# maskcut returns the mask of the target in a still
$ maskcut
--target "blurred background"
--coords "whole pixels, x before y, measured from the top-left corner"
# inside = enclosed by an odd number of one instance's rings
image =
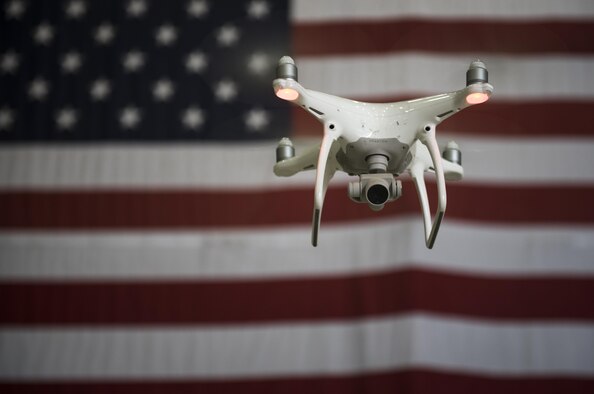
[[[590,0],[462,0],[458,1],[244,0],[108,0],[0,0],[0,392],[98,392],[410,393],[594,393],[594,3]],[[312,89],[364,101],[395,101],[462,89],[469,62],[478,58],[486,63],[496,92],[488,103],[465,110],[437,127],[441,145],[453,138],[462,149],[465,180],[448,184],[448,208],[434,250],[425,249],[420,208],[412,182],[403,176],[404,197],[376,213],[347,199],[347,175],[336,175],[327,195],[318,248],[310,246],[314,171],[280,179],[272,174],[277,140],[290,135],[299,151],[319,142],[323,128],[312,116],[275,98],[271,86],[278,57],[289,54],[297,60],[301,83]]]

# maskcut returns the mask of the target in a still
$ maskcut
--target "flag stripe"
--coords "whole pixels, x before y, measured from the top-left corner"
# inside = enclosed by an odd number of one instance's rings
[[[466,110],[461,114],[449,118],[438,126],[438,133],[451,133],[472,136],[486,136],[497,137],[501,139],[511,137],[515,138],[519,136],[558,137],[561,131],[565,137],[589,137],[594,136],[594,128],[589,125],[594,124],[594,102],[554,101],[537,102],[539,101],[509,102],[495,100],[484,105],[476,106]],[[322,126],[319,121],[306,111],[299,107],[293,107],[293,134],[297,136],[320,136],[322,132]],[[383,98],[373,97],[369,98],[363,97],[356,98],[361,101],[388,102],[395,102],[410,99],[410,97],[387,97]]]
[[[3,324],[30,325],[83,325],[222,324],[286,321],[309,321],[347,319],[421,311],[433,313],[502,320],[513,319],[517,321],[538,319],[555,320],[594,320],[594,278],[490,278],[414,269],[327,278],[299,278],[243,281],[113,282],[24,282],[0,284],[0,312]]]
[[[0,329],[4,344],[0,350],[0,381],[25,381],[123,379],[138,379],[148,376],[159,379],[219,379],[306,376],[341,376],[396,369],[423,368],[513,377],[543,377],[545,373],[553,376],[593,378],[594,369],[594,325],[574,322],[529,321],[525,322],[497,322],[447,317],[427,314],[412,314],[343,322],[268,324],[229,326],[212,325],[204,326],[103,327],[99,326],[57,327],[38,327],[12,326]]]
[[[552,53],[590,54],[594,52],[594,21],[582,22],[573,21],[567,22],[554,21],[538,22],[469,21],[453,20],[443,21],[415,19],[402,21],[389,20],[360,22],[348,21],[325,23],[299,23],[293,30],[293,51],[298,56],[314,56],[321,57],[344,54],[373,54],[412,51],[425,51],[435,53],[448,53],[483,52],[521,55]]]
[[[0,193],[0,228],[5,229],[133,229],[149,229],[250,227],[303,224],[309,223],[311,218],[311,206],[303,202],[312,199],[312,189],[270,190],[264,197],[260,192],[244,191],[225,193],[212,191],[190,190],[41,191],[7,191]],[[594,222],[594,188],[583,186],[555,186],[503,187],[488,185],[451,183],[448,187],[449,206],[446,217],[468,220],[507,223],[565,223],[586,224]],[[325,223],[350,221],[377,218],[377,213],[372,211],[364,204],[356,204],[349,200],[344,189],[332,187],[328,190],[323,217]],[[398,201],[387,204],[381,213],[382,219],[420,212],[419,204],[412,183],[406,180],[403,185],[405,193]],[[430,197],[435,194],[434,184],[429,184]],[[573,204],[562,204],[569,200]]]
[[[313,187],[314,172],[304,172],[289,178],[277,178],[272,171],[276,142],[263,143],[195,146],[179,145],[162,146],[142,145],[128,146],[106,145],[90,149],[79,146],[50,146],[42,148],[34,146],[18,146],[0,148],[0,190],[121,189],[139,188],[144,189],[199,188],[203,190],[213,189],[222,193],[240,190],[263,190],[300,187]],[[462,152],[465,181],[485,183],[516,184],[594,184],[594,157],[590,154],[594,149],[594,138],[561,137],[561,128],[557,138],[479,138],[455,135],[439,130],[438,135],[442,142],[454,137]],[[294,141],[297,154],[319,143],[319,137],[314,139],[298,139]],[[350,178],[346,174],[337,173],[330,185],[345,184]],[[499,121],[489,118],[488,122],[477,125],[477,135],[480,128]],[[316,137],[321,134],[321,125],[314,120]],[[474,116],[474,108],[459,117]],[[456,119],[454,116],[443,124],[444,128]],[[547,122],[540,116],[534,123]],[[249,166],[236,163],[250,163]]]
[[[0,237],[0,282],[29,281],[78,281],[237,280],[274,278],[334,276],[415,268],[483,276],[519,278],[526,277],[552,278],[570,276],[594,276],[594,243],[590,242],[594,234],[594,226],[578,226],[473,224],[452,219],[443,222],[438,241],[432,251],[425,248],[423,236],[423,226],[419,216],[400,219],[354,222],[347,226],[326,224],[318,248],[309,246],[310,230],[309,225],[284,228],[282,232],[275,228],[215,231],[129,232],[37,232],[3,233]]]
[[[493,102],[500,101],[554,101],[569,100],[574,101],[594,99],[594,80],[591,76],[594,65],[594,56],[590,55],[559,56],[549,55],[536,56],[498,55],[480,51],[479,47],[471,53],[463,54],[405,53],[376,55],[355,53],[348,55],[317,57],[302,56],[295,59],[299,69],[299,80],[305,87],[335,95],[352,98],[376,96],[382,98],[396,95],[407,96],[411,93],[419,95],[428,95],[457,90],[465,86],[465,74],[470,62],[478,57],[486,62],[489,72],[489,80],[494,86]],[[464,116],[463,112],[455,116]]]
[[[115,394],[154,393],[177,393],[216,392],[221,394],[242,392],[263,394],[280,392],[290,394],[312,393],[335,394],[343,393],[352,394],[363,392],[371,394],[392,391],[404,392],[412,394],[458,394],[464,392],[479,392],[483,394],[518,393],[538,392],[543,394],[570,393],[589,393],[594,391],[594,379],[574,377],[497,377],[428,370],[419,368],[403,371],[398,370],[376,373],[359,374],[351,376],[316,376],[268,379],[226,380],[161,380],[151,379],[120,381],[90,381],[86,382],[72,381],[29,383],[0,383],[0,390],[5,394],[16,393],[23,394],[45,392],[58,392],[63,394],[84,392],[89,394],[109,392]]]
[[[342,0],[326,0],[322,2],[313,0],[296,0],[292,2],[291,19],[298,24],[303,22],[318,21],[351,20],[355,21],[364,20],[377,20],[419,17],[434,19],[486,19],[525,20],[534,21],[546,19],[563,20],[589,20],[594,19],[594,5],[588,0],[566,0],[561,3],[555,0],[500,0],[495,2],[488,0],[459,0],[455,2],[400,0],[392,0],[388,2],[381,0],[368,0],[364,2],[346,2]]]

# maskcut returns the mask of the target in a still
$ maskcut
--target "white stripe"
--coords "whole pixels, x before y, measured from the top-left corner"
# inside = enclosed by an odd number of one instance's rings
[[[594,325],[566,323],[494,323],[420,315],[337,323],[207,327],[155,328],[65,328],[45,329],[21,327],[0,329],[0,379],[6,381],[68,379],[129,379],[140,378],[159,379],[192,378],[207,379],[315,375],[344,375],[390,369],[423,368],[495,375],[522,376],[536,376],[550,374],[557,376],[590,377],[594,376]]]
[[[512,56],[475,53],[456,55],[413,53],[400,53],[398,54],[338,56],[318,57],[303,57],[296,60],[299,70],[299,80],[306,88],[346,97],[363,98],[384,97],[413,92],[417,94],[433,94],[457,90],[464,87],[465,74],[470,62],[478,57],[486,62],[489,73],[489,80],[494,86],[493,99],[519,101],[527,99],[548,100],[558,98],[590,100],[594,98],[594,79],[592,75],[594,68],[594,56]]]
[[[414,217],[378,220],[339,226],[323,223],[318,248],[312,248],[309,242],[310,229],[304,226],[281,229],[238,231],[136,233],[5,233],[0,235],[0,281],[29,280],[62,280],[91,279],[95,280],[190,279],[226,279],[315,276],[373,272],[415,267],[443,271],[495,276],[553,276],[557,275],[594,276],[594,227],[567,227],[472,225],[445,218],[434,250],[429,250],[424,246],[421,214]]]
[[[57,188],[64,187],[93,188],[102,186],[119,188],[140,187],[152,187],[249,188],[278,184],[282,186],[272,172],[276,144],[266,143],[264,144],[229,144],[228,146],[219,144],[186,144],[182,145],[170,144],[163,146],[137,144],[129,145],[103,145],[91,147],[84,145],[38,146],[14,146],[0,148],[0,188],[40,187]]]
[[[299,23],[327,21],[394,19],[417,17],[433,19],[448,19],[457,20],[464,19],[495,20],[499,19],[510,20],[523,20],[532,21],[546,19],[554,20],[559,19],[591,20],[594,16],[594,3],[589,0],[496,0],[459,0],[453,1],[431,0],[374,0],[356,1],[334,0],[294,0],[292,4],[292,20]]]
[[[170,145],[159,147],[147,145],[101,146],[90,149],[79,146],[56,146],[40,147],[22,146],[0,147],[0,189],[43,188],[165,188],[172,187],[187,188],[239,190],[264,188],[273,189],[297,186],[313,186],[313,172],[306,172],[290,178],[277,178],[273,173],[275,141],[257,144],[220,146],[196,145],[190,146]],[[594,155],[594,138],[573,139],[561,138],[506,139],[472,138],[448,135],[446,130],[440,130],[440,140],[444,143],[453,137],[462,148],[465,180],[470,182],[509,183],[594,184]],[[297,153],[304,150],[304,146],[316,144],[316,140],[296,141]],[[331,185],[345,184],[349,179],[346,175],[338,174]]]

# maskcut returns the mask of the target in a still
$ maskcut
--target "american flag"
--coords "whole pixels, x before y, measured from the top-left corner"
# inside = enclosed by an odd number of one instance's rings
[[[594,5],[591,0],[461,0],[454,2],[428,0],[158,1],[154,0],[58,1],[8,0],[0,5],[0,392],[113,392],[402,393],[519,392],[558,393],[594,392]],[[492,100],[450,118],[437,128],[440,141],[455,139],[462,148],[465,180],[448,184],[448,209],[433,251],[425,248],[420,209],[412,182],[404,178],[404,196],[377,213],[347,199],[347,175],[337,176],[329,186],[318,248],[309,245],[313,189],[313,172],[285,179],[272,175],[277,138],[291,136],[300,150],[319,141],[322,127],[304,111],[275,99],[271,84],[279,56],[294,55],[304,87],[365,101],[394,101],[461,89],[470,60],[485,60],[495,92]]]
[[[18,1],[3,1],[5,11],[2,26],[2,88],[1,139],[9,141],[45,141],[182,140],[269,139],[289,128],[287,108],[270,95],[269,81],[277,59],[289,50],[289,31],[287,5],[277,1],[273,7],[268,2],[202,1],[149,2],[145,0],[127,1],[52,1],[28,2]]]

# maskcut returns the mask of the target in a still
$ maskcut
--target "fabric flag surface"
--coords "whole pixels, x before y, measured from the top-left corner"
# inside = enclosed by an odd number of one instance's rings
[[[78,392],[409,393],[594,393],[594,29],[594,3],[590,0],[461,0],[453,2],[434,0],[311,0],[55,1],[11,0],[0,1],[0,392]],[[302,85],[312,89],[368,102],[398,101],[461,89],[469,63],[478,58],[487,64],[495,93],[488,103],[461,112],[437,127],[441,145],[453,138],[462,149],[465,180],[448,183],[448,207],[434,250],[425,248],[421,212],[412,181],[403,177],[403,196],[378,213],[350,201],[345,190],[350,177],[337,174],[327,193],[318,248],[309,245],[314,171],[279,179],[271,172],[278,138],[291,135],[298,150],[319,142],[323,127],[302,109],[290,107],[275,97],[271,85],[279,56],[294,56]]]

